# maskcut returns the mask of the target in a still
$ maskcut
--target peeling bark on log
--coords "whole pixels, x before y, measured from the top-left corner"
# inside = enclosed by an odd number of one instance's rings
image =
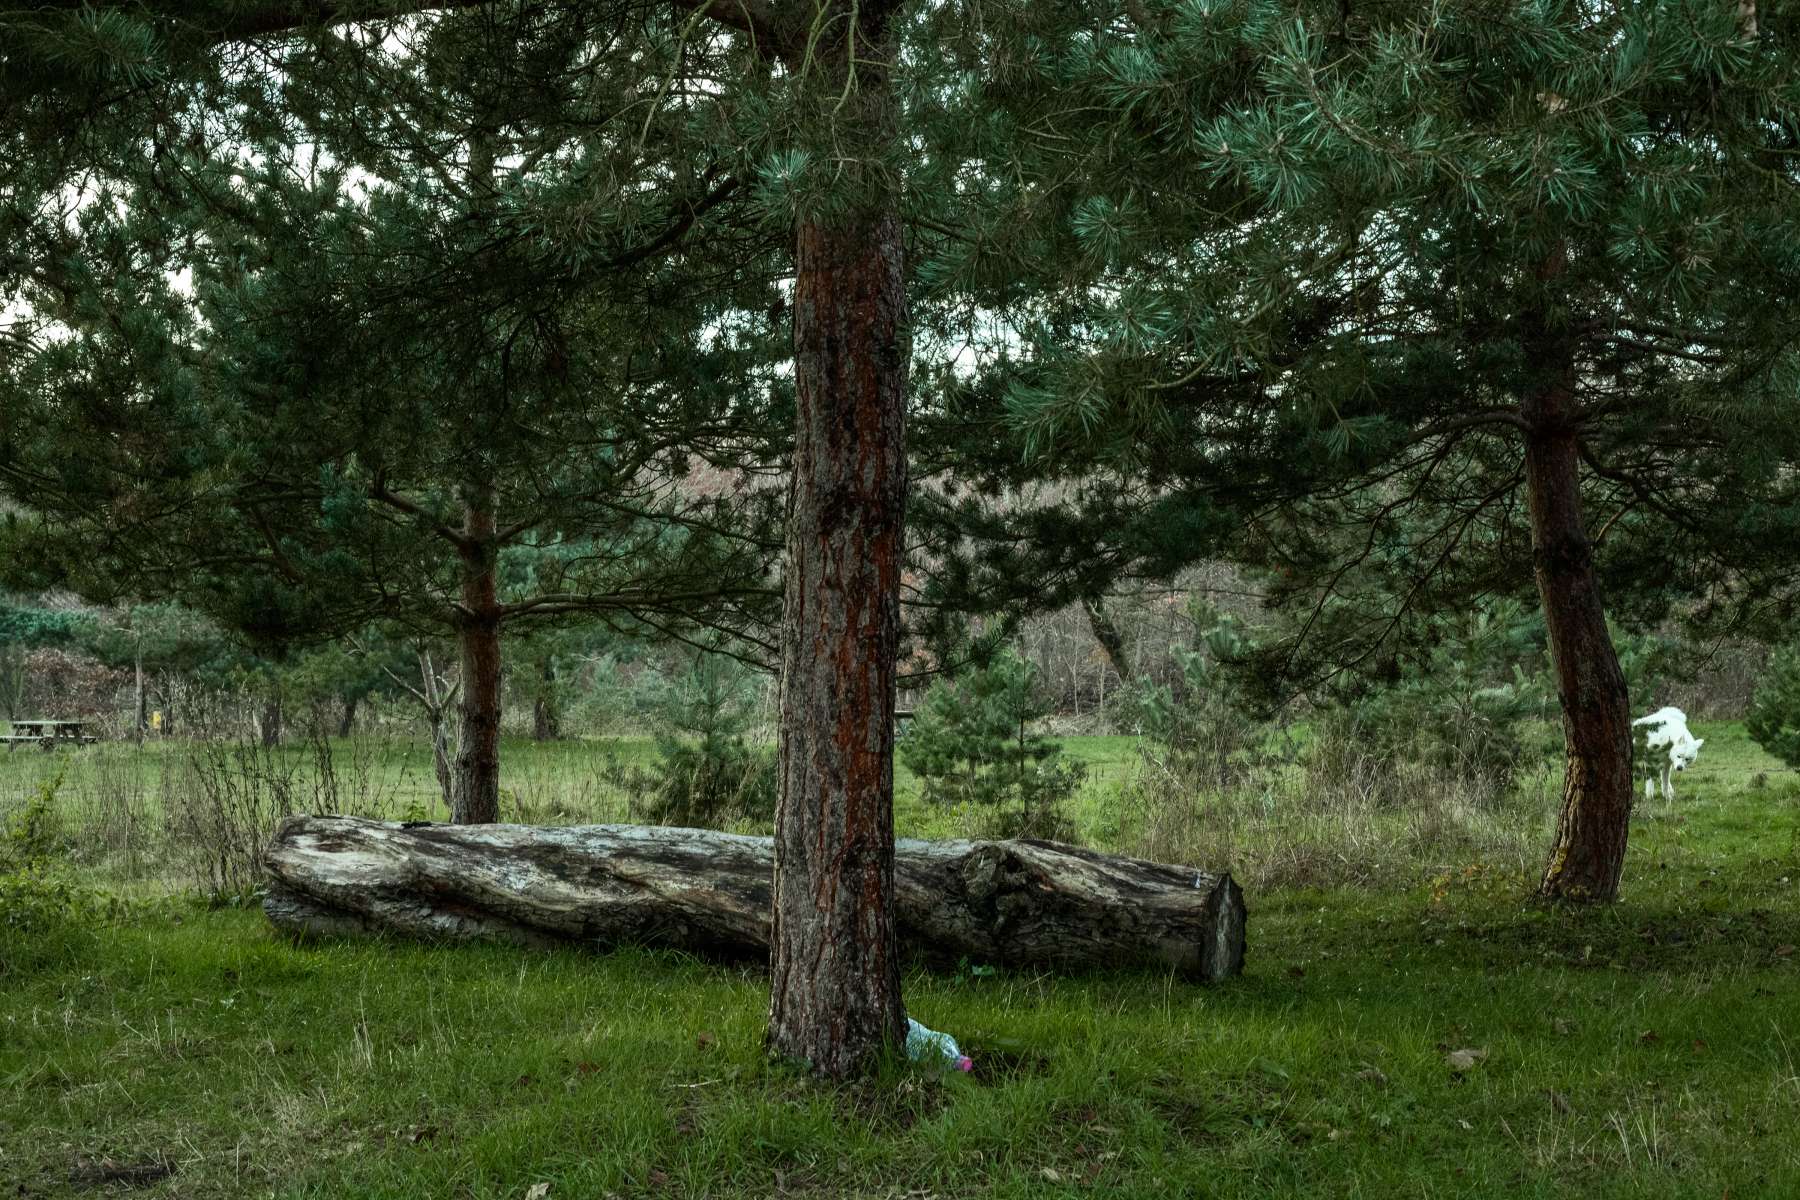
[[[464,826],[299,816],[281,824],[266,855],[271,878],[265,910],[275,927],[300,936],[383,933],[448,940],[495,939],[530,945],[655,945],[732,957],[766,957],[769,949],[772,839],[690,829],[617,825],[553,828],[507,825]],[[1153,966],[1206,982],[1239,974],[1243,962],[1245,915],[1241,890],[1229,876],[1038,841],[928,842],[902,839],[896,844],[894,893],[901,945],[929,960],[1066,968]]]

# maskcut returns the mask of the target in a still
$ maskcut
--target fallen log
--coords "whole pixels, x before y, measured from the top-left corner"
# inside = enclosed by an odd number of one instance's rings
[[[684,828],[617,825],[562,827],[396,823],[341,816],[297,816],[281,823],[265,856],[271,877],[264,909],[276,928],[298,935],[383,933],[446,940],[497,939],[525,944],[652,945],[720,955],[765,957],[768,952],[772,839]],[[1070,968],[1154,966],[1200,980],[1216,980],[1241,972],[1246,914],[1241,891],[1231,877],[1034,840],[929,842],[903,839],[896,844],[896,909],[902,943],[929,960]]]

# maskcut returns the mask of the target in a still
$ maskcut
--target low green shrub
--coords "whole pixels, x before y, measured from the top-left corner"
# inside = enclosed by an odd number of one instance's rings
[[[1468,617],[1442,620],[1437,639],[1425,651],[1400,663],[1398,678],[1333,706],[1321,715],[1309,760],[1309,771],[1328,785],[1352,778],[1357,763],[1411,764],[1497,799],[1507,792],[1520,768],[1540,756],[1526,738],[1531,724],[1555,709],[1549,680],[1542,670],[1541,620],[1516,602],[1502,601]]]
[[[0,978],[20,977],[85,957],[97,945],[97,925],[108,916],[108,904],[98,894],[74,884],[56,867],[40,862],[0,874]]]
[[[62,813],[56,801],[66,773],[66,767],[60,767],[55,775],[43,780],[20,808],[9,815],[0,829],[0,867],[20,868],[39,863],[58,854],[62,848]]]
[[[934,682],[897,750],[901,760],[920,780],[923,797],[931,803],[964,809],[976,818],[979,832],[991,836],[1072,840],[1074,829],[1062,808],[1086,778],[1086,764],[1062,760],[1060,743],[1031,729],[1048,711],[1039,691],[1036,666],[1009,648],[987,666]]]
[[[1745,723],[1750,736],[1765,750],[1791,767],[1800,767],[1800,641],[1777,649],[1758,683]]]
[[[751,745],[740,736],[721,736],[692,741],[658,737],[658,760],[648,768],[637,768],[637,786],[629,789],[640,798],[633,810],[652,823],[710,828],[734,819],[760,825],[773,821],[778,797],[778,761],[773,749]]]

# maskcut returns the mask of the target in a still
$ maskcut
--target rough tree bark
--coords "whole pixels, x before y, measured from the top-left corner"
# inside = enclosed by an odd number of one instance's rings
[[[1580,430],[1575,391],[1575,353],[1570,338],[1539,317],[1529,339],[1545,378],[1525,396],[1519,412],[1526,424],[1525,477],[1535,571],[1562,708],[1565,745],[1563,795],[1552,852],[1538,891],[1544,899],[1607,902],[1616,898],[1624,863],[1632,801],[1630,706],[1626,683],[1608,631],[1591,542],[1586,533],[1580,487]],[[1562,272],[1565,250],[1559,248],[1539,272],[1546,283]]]
[[[893,723],[906,482],[904,419],[908,361],[903,336],[905,293],[902,229],[892,192],[877,184],[849,216],[830,223],[803,219],[797,231],[794,306],[796,429],[789,502],[781,705],[781,793],[775,832],[771,999],[767,1039],[771,1051],[833,1079],[869,1069],[885,1045],[899,1045],[905,1035],[893,903]],[[893,50],[887,22],[896,4],[864,1],[860,6],[835,2],[834,25],[839,72],[856,60],[855,132],[866,146],[891,133],[894,109],[885,65]]]
[[[500,614],[496,576],[496,528],[491,489],[474,488],[465,497],[464,522],[458,547],[462,578],[457,633],[461,665],[460,729],[452,785],[452,818],[456,824],[476,824],[497,821],[499,813],[499,733],[501,717],[501,685]]]
[[[344,696],[340,718],[336,735],[341,738],[348,738],[354,730],[355,719],[362,696],[358,693],[353,692]]]
[[[483,938],[534,944],[573,942],[597,948],[621,944],[653,944],[741,957],[766,955],[770,941],[772,840],[703,830],[633,826],[546,828],[510,825],[466,827],[303,816],[284,820],[266,853],[272,879],[265,909],[276,926],[297,934],[386,933],[457,940]],[[1203,981],[1241,972],[1245,924],[1242,893],[1228,876],[1035,841],[936,843],[902,840],[895,855],[897,929],[902,944],[925,959],[1068,968],[1149,966]]]

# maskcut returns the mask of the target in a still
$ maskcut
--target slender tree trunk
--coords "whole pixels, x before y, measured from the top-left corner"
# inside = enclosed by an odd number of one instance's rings
[[[1565,776],[1554,846],[1538,891],[1541,897],[1558,900],[1611,901],[1617,896],[1625,855],[1632,802],[1630,707],[1626,684],[1607,626],[1581,499],[1573,347],[1549,334],[1537,339],[1542,352],[1535,360],[1549,365],[1548,377],[1525,398],[1520,411],[1527,424],[1525,472],[1535,571],[1562,708],[1565,743]],[[1560,274],[1560,253],[1545,270]]]
[[[500,618],[495,570],[495,521],[490,490],[474,489],[466,500],[462,545],[458,548],[462,563],[461,603],[457,631],[461,664],[460,733],[454,766],[452,820],[459,825],[495,822],[499,816],[499,735],[501,708]]]
[[[428,717],[431,728],[435,772],[446,809],[454,814],[455,798],[454,771],[448,745],[448,736],[443,708],[431,710]]]
[[[343,697],[342,709],[337,731],[337,737],[346,738],[350,736],[354,728],[355,720],[361,699],[360,695],[356,693],[351,693]]]
[[[280,745],[283,729],[283,708],[281,695],[277,692],[266,698],[260,724],[260,740],[264,747],[271,748]]]
[[[422,644],[416,650],[421,679],[420,688],[414,689],[400,681],[420,700],[428,720],[431,737],[434,769],[446,810],[453,812],[455,807],[452,759],[448,749],[445,721],[446,710],[460,683],[453,685],[447,692],[442,688],[429,652]],[[390,677],[398,679],[390,670]]]
[[[18,719],[23,700],[24,680],[24,648],[17,646],[10,646],[0,650],[0,672],[3,672],[5,684],[4,697],[7,718],[10,722]]]
[[[135,645],[134,740],[141,742],[148,727],[147,701],[140,632]]]
[[[553,657],[547,656],[543,661],[538,690],[534,698],[533,713],[533,727],[534,739],[539,742],[552,741],[560,737],[560,718],[555,691],[556,685],[556,676]]]
[[[903,426],[908,363],[903,334],[905,291],[901,224],[892,196],[836,222],[803,221],[798,230],[794,310],[796,429],[789,502],[781,707],[781,796],[775,831],[769,1048],[829,1078],[845,1078],[870,1068],[884,1045],[899,1045],[904,1034],[895,924],[892,751],[906,475]],[[891,5],[863,3],[855,39],[859,135],[892,135],[892,102],[882,64],[892,52],[885,25]]]

